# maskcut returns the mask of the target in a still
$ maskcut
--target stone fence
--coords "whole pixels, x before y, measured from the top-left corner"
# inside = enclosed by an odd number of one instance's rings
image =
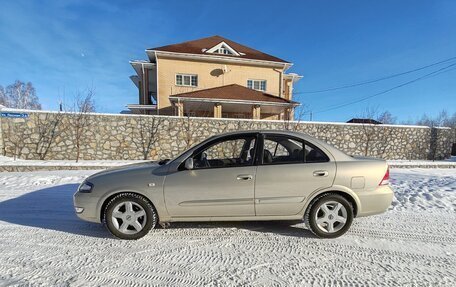
[[[15,110],[2,110],[0,137],[0,145],[3,155],[25,159],[50,159],[123,160],[172,158],[192,145],[212,135],[235,130],[263,129],[290,130],[303,132],[327,142],[352,155],[364,155],[389,159],[442,159],[450,156],[452,140],[450,128],[432,128],[420,126],[407,126],[331,123],[279,121],[260,121],[237,119],[185,118],[162,116],[123,115],[113,114],[86,114]]]

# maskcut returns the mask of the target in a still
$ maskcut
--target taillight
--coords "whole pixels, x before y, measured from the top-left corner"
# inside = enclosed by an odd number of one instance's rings
[[[385,185],[389,185],[389,167],[388,165],[387,170],[382,180],[379,184],[380,186]]]

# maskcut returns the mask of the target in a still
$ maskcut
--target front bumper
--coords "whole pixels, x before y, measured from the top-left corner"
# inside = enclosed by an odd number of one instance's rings
[[[378,214],[385,212],[391,205],[393,199],[394,193],[392,189],[391,189],[389,185],[379,186],[379,187],[372,191],[365,191],[357,193],[358,197],[360,201],[360,205],[358,208],[357,217],[361,217],[366,216]]]
[[[97,211],[98,197],[94,197],[91,193],[84,193],[76,192],[73,197],[74,206],[76,214],[78,217],[86,221],[95,222],[100,223],[100,217]]]

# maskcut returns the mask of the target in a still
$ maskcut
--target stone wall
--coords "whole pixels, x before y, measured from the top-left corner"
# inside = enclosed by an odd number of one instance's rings
[[[78,152],[77,146],[79,141],[79,158],[88,160],[105,159],[115,160],[128,159],[149,159],[171,158],[192,145],[212,135],[230,131],[254,129],[269,129],[301,131],[328,142],[352,155],[364,155],[392,159],[440,159],[449,157],[451,149],[451,130],[446,128],[432,129],[428,127],[331,123],[238,120],[233,119],[187,118],[152,116],[97,114],[82,115],[69,113],[27,111],[29,118],[1,118],[0,147],[5,156],[27,159],[76,159]]]

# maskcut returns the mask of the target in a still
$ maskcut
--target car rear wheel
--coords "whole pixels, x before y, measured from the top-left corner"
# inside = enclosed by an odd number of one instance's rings
[[[158,217],[154,208],[150,202],[144,197],[140,195],[132,193],[124,193],[116,196],[110,200],[106,206],[104,214],[104,222],[110,232],[115,236],[122,239],[135,240],[144,236],[153,228],[157,225]]]
[[[354,218],[353,208],[350,202],[342,196],[334,193],[327,193],[319,197],[311,203],[305,216],[306,225],[316,236],[324,238],[335,238],[344,234],[350,227]]]

